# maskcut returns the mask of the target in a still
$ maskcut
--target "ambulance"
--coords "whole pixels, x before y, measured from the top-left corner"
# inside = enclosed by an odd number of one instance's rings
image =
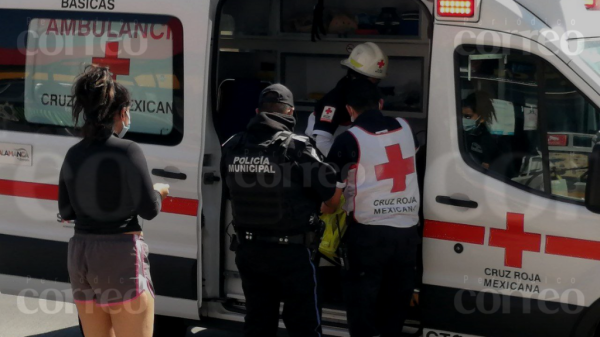
[[[110,66],[115,80],[132,90],[132,128],[126,137],[141,144],[154,181],[171,184],[171,193],[158,217],[142,224],[149,247],[158,315],[180,319],[243,322],[245,308],[240,279],[231,250],[231,205],[223,197],[219,168],[221,143],[244,128],[253,115],[259,91],[270,83],[283,82],[295,93],[300,134],[314,110],[315,103],[346,74],[340,64],[360,42],[376,42],[389,57],[389,75],[380,85],[385,97],[385,114],[408,119],[420,142],[417,172],[422,182],[422,263],[420,276],[405,333],[430,337],[509,336],[600,336],[600,217],[587,209],[600,209],[596,198],[585,198],[585,192],[599,190],[597,173],[587,168],[600,126],[600,6],[593,0],[168,0],[0,0],[0,289],[1,293],[72,302],[66,265],[67,243],[75,226],[57,216],[58,174],[67,150],[78,141],[70,115],[71,85],[86,63]],[[348,336],[338,267],[321,267],[324,335]],[[490,98],[493,109],[484,113],[490,116],[476,134],[465,130],[462,102],[471,95]]]

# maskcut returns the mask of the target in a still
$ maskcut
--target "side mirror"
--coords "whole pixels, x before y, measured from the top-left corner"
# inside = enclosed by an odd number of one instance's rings
[[[585,202],[586,208],[592,212],[600,214],[600,144],[598,144],[593,147],[593,150],[589,157],[588,172],[587,185],[586,183]]]

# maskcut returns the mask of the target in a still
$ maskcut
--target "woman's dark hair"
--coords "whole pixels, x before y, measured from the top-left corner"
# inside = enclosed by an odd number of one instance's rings
[[[78,76],[72,88],[73,100],[72,116],[76,127],[82,117],[84,124],[81,129],[83,137],[87,139],[93,139],[101,137],[108,131],[112,130],[115,115],[119,113],[124,108],[130,105],[131,98],[128,90],[122,85],[114,81],[108,67],[103,67],[94,65],[90,65],[85,68],[82,74]]]
[[[487,92],[481,91],[476,91],[465,98],[462,102],[462,107],[471,109],[484,120],[486,124],[490,125],[493,124],[494,120],[497,121],[497,119],[491,96]]]

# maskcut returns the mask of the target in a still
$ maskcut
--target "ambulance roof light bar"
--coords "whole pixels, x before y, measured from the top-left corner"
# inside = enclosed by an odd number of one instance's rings
[[[443,17],[473,17],[474,15],[475,4],[474,0],[438,0],[438,7],[437,5],[438,14]]]
[[[436,9],[435,14],[437,20],[442,21],[451,21],[474,22],[480,21],[479,20],[481,4],[482,0],[435,0]]]
[[[596,8],[598,0],[585,0],[585,7],[588,9],[592,9]]]

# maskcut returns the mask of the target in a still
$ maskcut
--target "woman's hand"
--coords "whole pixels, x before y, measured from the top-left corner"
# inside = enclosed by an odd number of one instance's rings
[[[160,193],[162,201],[163,200],[169,195],[169,190],[170,186],[167,184],[157,183],[155,184],[154,185],[154,189]]]

